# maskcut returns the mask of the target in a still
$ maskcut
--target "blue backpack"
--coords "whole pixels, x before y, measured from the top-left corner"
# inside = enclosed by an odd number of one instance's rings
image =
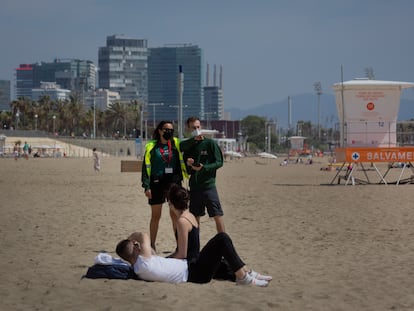
[[[133,268],[129,266],[119,265],[112,265],[94,264],[93,266],[89,267],[86,273],[83,277],[93,279],[103,278],[112,279],[139,279],[137,275],[134,273]]]

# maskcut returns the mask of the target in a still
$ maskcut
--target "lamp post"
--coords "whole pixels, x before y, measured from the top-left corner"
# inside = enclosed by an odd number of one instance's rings
[[[55,127],[56,117],[54,114],[52,118],[53,118],[53,135],[55,135]]]
[[[36,114],[34,115],[35,121],[35,131],[37,131],[37,129],[38,115]]]
[[[156,123],[155,112],[155,107],[158,106],[162,106],[165,104],[161,102],[159,103],[149,103],[148,106],[152,106],[153,108],[153,125],[154,129],[156,128],[155,121]]]
[[[320,97],[322,93],[322,89],[321,84],[320,82],[316,82],[315,84],[314,82],[314,88],[318,97],[317,109],[318,119],[318,139],[320,143],[321,134],[320,119]]]
[[[18,130],[19,115],[19,111],[17,111],[16,114],[16,130]]]
[[[179,87],[178,91],[179,95],[178,112],[178,124],[179,130],[178,128],[179,139],[182,139],[183,137],[183,102],[184,82],[184,74],[182,69],[182,65],[179,65]]]

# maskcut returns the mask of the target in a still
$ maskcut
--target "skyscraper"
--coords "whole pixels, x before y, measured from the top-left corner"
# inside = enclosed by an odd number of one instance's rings
[[[150,120],[178,120],[179,92],[179,68],[181,65],[184,78],[183,96],[182,103],[183,114],[182,116],[184,121],[190,116],[203,116],[203,108],[202,51],[198,46],[189,44],[183,44],[181,45],[172,45],[156,48],[150,48],[150,53],[148,59],[148,107],[147,111]],[[163,103],[163,106],[155,107],[158,109],[150,109],[151,104]],[[155,110],[155,116],[153,115]]]
[[[17,99],[22,98],[27,98],[31,99],[32,95],[33,81],[33,66],[30,64],[20,64],[19,68],[16,69],[16,79],[15,92],[15,96]]]
[[[21,64],[19,68],[16,69],[16,98],[25,97],[32,98],[32,88],[41,88],[41,83],[46,82],[50,82],[57,83],[63,89],[67,89],[81,97],[85,91],[91,88],[95,88],[96,72],[96,67],[92,61],[75,59],[56,59],[52,62],[43,62],[32,64]]]
[[[106,46],[99,48],[98,56],[99,72],[99,88],[106,89],[112,91],[119,92],[121,100],[139,100],[144,103],[147,102],[147,69],[148,51],[146,39],[134,39],[116,35],[107,36]]]
[[[216,80],[216,67],[214,64],[213,81],[213,86],[209,86],[209,64],[207,64],[206,85],[204,88],[204,114],[202,117],[202,119],[207,121],[207,125],[209,126],[211,120],[220,120],[224,119],[224,106],[223,101],[222,78],[222,66],[220,66],[219,81],[219,85],[217,85]]]
[[[10,93],[10,80],[0,80],[0,112],[3,111],[9,111],[11,110],[10,105],[11,98]]]

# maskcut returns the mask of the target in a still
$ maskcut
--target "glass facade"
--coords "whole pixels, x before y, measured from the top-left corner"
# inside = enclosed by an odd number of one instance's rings
[[[30,98],[30,100],[32,96],[33,80],[33,66],[29,64],[20,64],[19,68],[16,69],[16,79],[15,92],[15,96],[17,99],[22,98]]]
[[[11,92],[10,94],[11,87],[10,80],[0,80],[0,111],[9,111],[11,110],[10,106],[11,98]]]
[[[202,117],[204,110],[203,104],[202,57],[202,51],[198,46],[192,45],[179,45],[156,48],[150,48],[150,54],[148,58],[148,102],[147,113],[149,121],[155,119],[156,121],[169,120],[178,121],[179,89],[179,67],[181,64],[184,77],[183,98],[183,121],[192,116]],[[163,103],[163,106],[155,107],[155,117],[154,110],[150,107],[152,103]]]
[[[221,88],[216,86],[209,87],[204,87],[204,116],[202,116],[202,120],[222,120],[224,116],[223,94]]]
[[[62,89],[66,89],[78,94],[79,97],[83,96],[84,92],[89,89],[95,89],[96,81],[96,67],[91,60],[65,59],[66,60],[56,59],[52,62],[42,62],[34,64],[21,64],[19,68],[16,69],[16,98],[25,97],[32,98],[32,88],[40,88],[42,82],[52,82],[58,84]]]
[[[99,74],[99,88],[106,89],[119,93],[121,100],[138,100],[143,102],[147,102],[147,71],[148,51],[146,39],[134,39],[116,35],[107,37],[106,47],[100,47],[98,52]]]

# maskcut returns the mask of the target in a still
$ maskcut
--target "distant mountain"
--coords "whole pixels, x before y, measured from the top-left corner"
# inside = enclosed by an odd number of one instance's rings
[[[238,120],[250,115],[262,116],[275,121],[282,127],[287,128],[289,119],[288,110],[288,98],[281,101],[263,105],[248,109],[230,108],[225,111],[229,112],[232,120]],[[307,93],[291,96],[291,120],[293,127],[297,121],[310,121],[316,125],[318,122],[318,100],[316,94]],[[338,116],[336,108],[335,97],[330,94],[322,94],[320,98],[320,122],[323,127],[333,127],[338,121]],[[414,119],[414,99],[401,99],[398,120],[405,120]]]

